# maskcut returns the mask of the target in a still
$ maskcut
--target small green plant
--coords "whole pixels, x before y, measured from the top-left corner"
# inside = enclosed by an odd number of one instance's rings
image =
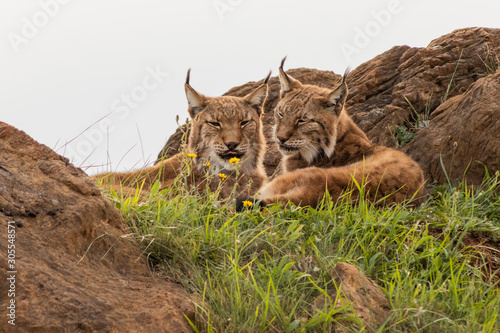
[[[404,98],[410,107],[411,112],[408,120],[402,125],[397,126],[396,124],[393,124],[392,135],[392,142],[393,146],[397,147],[401,147],[412,141],[417,135],[420,130],[428,126],[429,122],[432,105],[432,96],[427,99],[425,107],[422,111],[418,111],[406,97]]]
[[[460,55],[451,78],[449,84],[448,84],[446,92],[442,99],[442,103],[443,103],[448,99],[450,94],[453,92],[452,87],[453,81],[454,79],[463,54],[463,48],[460,53]]]
[[[409,104],[411,110],[410,119],[411,128],[415,131],[417,131],[428,126],[429,124],[430,116],[432,105],[432,95],[427,100],[423,111],[417,111],[410,101],[405,97],[406,102]]]
[[[494,74],[500,67],[500,59],[498,55],[495,50],[490,50],[489,46],[490,45],[486,44],[486,49],[485,51],[486,55],[484,59],[479,55],[478,56],[484,65],[485,67],[485,74],[487,75]]]
[[[393,131],[392,138],[393,146],[397,147],[401,147],[405,145],[410,142],[416,137],[417,133],[416,133],[404,125],[398,126],[393,125]]]

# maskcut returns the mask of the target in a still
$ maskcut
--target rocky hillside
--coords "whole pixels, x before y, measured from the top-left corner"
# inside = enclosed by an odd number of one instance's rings
[[[191,332],[184,315],[193,318],[194,308],[184,290],[177,285],[152,277],[137,242],[133,239],[121,214],[110,201],[103,197],[100,190],[86,174],[47,147],[39,144],[23,132],[0,122],[0,224],[2,239],[0,243],[0,289],[2,293],[3,318],[0,322],[0,332]],[[5,316],[5,306],[10,300],[14,300],[14,326],[8,323]],[[10,251],[9,258],[15,261],[7,262],[8,244]],[[7,234],[16,236],[8,243]],[[6,290],[13,292],[7,301]]]
[[[376,143],[396,147],[406,152],[420,164],[428,181],[443,183],[446,179],[442,163],[452,180],[461,180],[465,173],[469,184],[479,184],[485,175],[485,165],[491,173],[500,169],[500,107],[498,100],[500,93],[500,74],[497,70],[500,65],[500,29],[469,28],[455,31],[432,41],[426,48],[414,48],[407,46],[397,46],[354,69],[347,80],[350,90],[346,109],[361,129],[365,131],[371,140]],[[279,99],[279,79],[275,77],[270,80],[270,95],[265,107],[264,124],[269,147],[265,162],[268,173],[272,174],[281,159],[272,137],[273,110]],[[301,68],[286,72],[305,83],[328,87],[334,86],[340,77],[332,72]],[[170,156],[178,151],[182,132],[180,128],[168,141],[159,156]],[[248,83],[230,90],[225,95],[243,96],[263,82]]]

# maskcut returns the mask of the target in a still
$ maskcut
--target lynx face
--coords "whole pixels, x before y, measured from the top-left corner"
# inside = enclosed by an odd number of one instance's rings
[[[172,186],[187,164],[193,166],[189,177],[185,178],[186,185],[191,186],[206,194],[207,187],[213,192],[217,191],[219,197],[226,198],[243,194],[252,196],[261,187],[267,177],[263,164],[263,160],[266,142],[262,131],[261,116],[262,110],[267,94],[269,75],[259,87],[244,97],[232,97],[226,96],[211,98],[198,93],[189,85],[190,71],[188,71],[185,87],[186,94],[189,106],[188,111],[192,119],[187,150],[188,156],[181,152],[148,168],[122,173],[109,173],[96,176],[97,179],[106,179],[106,186],[127,194],[137,195],[136,190],[138,186],[147,188],[159,180],[161,188],[168,188]],[[235,166],[229,162],[233,158],[239,158],[239,172],[225,172],[234,170]],[[208,169],[212,174],[225,173],[224,182],[220,181],[219,177],[206,177]],[[146,197],[150,196],[147,189]],[[124,185],[125,192],[121,191]]]
[[[275,110],[275,136],[280,152],[285,156],[299,155],[310,164],[317,157],[323,155],[330,158],[334,152],[337,136],[337,128],[347,93],[347,85],[343,82],[332,90],[308,85],[303,85],[280,70],[281,92],[281,99]]]
[[[189,112],[193,120],[193,125],[190,136],[188,150],[197,155],[197,159],[203,163],[210,162],[214,167],[213,171],[217,172],[222,169],[234,170],[234,165],[228,161],[235,157],[241,160],[241,172],[248,172],[255,168],[261,163],[265,148],[265,141],[262,130],[261,115],[263,105],[267,95],[267,84],[263,84],[245,97],[222,96],[213,98],[204,96],[198,93],[186,83],[186,93],[189,105]]]

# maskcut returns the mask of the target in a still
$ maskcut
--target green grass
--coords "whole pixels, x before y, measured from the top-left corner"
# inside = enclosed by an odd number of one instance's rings
[[[315,298],[336,288],[329,274],[337,262],[345,262],[355,265],[382,288],[392,307],[391,315],[379,332],[500,332],[500,289],[497,275],[485,274],[487,261],[484,249],[496,254],[495,260],[499,260],[500,254],[486,245],[473,247],[464,245],[464,240],[478,234],[496,245],[500,240],[500,176],[487,177],[481,187],[471,190],[465,184],[437,187],[427,202],[420,207],[411,209],[402,205],[376,209],[364,201],[352,206],[347,194],[342,203],[333,203],[326,197],[320,209],[272,206],[262,212],[256,209],[237,214],[232,211],[233,203],[216,200],[216,194],[196,194],[184,188],[159,191],[157,184],[152,190],[149,200],[141,203],[137,198],[121,198],[115,193],[109,194],[141,241],[152,268],[158,274],[185,287],[193,295],[197,316],[191,327],[198,332],[329,332],[337,320],[353,321],[352,331],[365,331],[348,303],[343,308],[326,307],[322,310],[314,310],[311,306]]]

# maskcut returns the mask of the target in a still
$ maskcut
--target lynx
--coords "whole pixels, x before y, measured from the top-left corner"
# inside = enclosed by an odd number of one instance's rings
[[[276,142],[283,156],[282,165],[283,173],[264,186],[258,198],[263,206],[277,202],[291,202],[296,205],[318,206],[327,191],[333,200],[338,200],[347,190],[352,189],[351,199],[357,200],[360,193],[355,184],[363,184],[368,200],[377,203],[393,203],[420,197],[424,181],[423,172],[417,163],[404,153],[387,147],[372,144],[363,131],[357,127],[345,110],[344,106],[348,92],[346,81],[347,71],[340,83],[331,90],[312,85],[305,85],[284,72],[283,68],[284,58],[278,71],[281,85],[280,100],[275,109],[275,126],[274,131]]]
[[[192,121],[186,152],[180,153],[149,168],[125,173],[111,173],[95,176],[99,179],[105,178],[107,184],[121,185],[134,191],[137,186],[148,186],[159,180],[163,189],[172,184],[180,172],[190,165],[191,176],[185,178],[190,186],[195,186],[202,190],[207,184],[213,192],[220,186],[220,197],[229,197],[236,187],[236,195],[243,193],[252,195],[260,188],[267,177],[263,165],[263,159],[266,142],[263,134],[261,118],[264,103],[267,97],[269,74],[264,83],[244,97],[223,96],[219,97],[208,97],[194,90],[190,85],[190,69],[186,77],[185,90],[188,103],[188,111]]]

